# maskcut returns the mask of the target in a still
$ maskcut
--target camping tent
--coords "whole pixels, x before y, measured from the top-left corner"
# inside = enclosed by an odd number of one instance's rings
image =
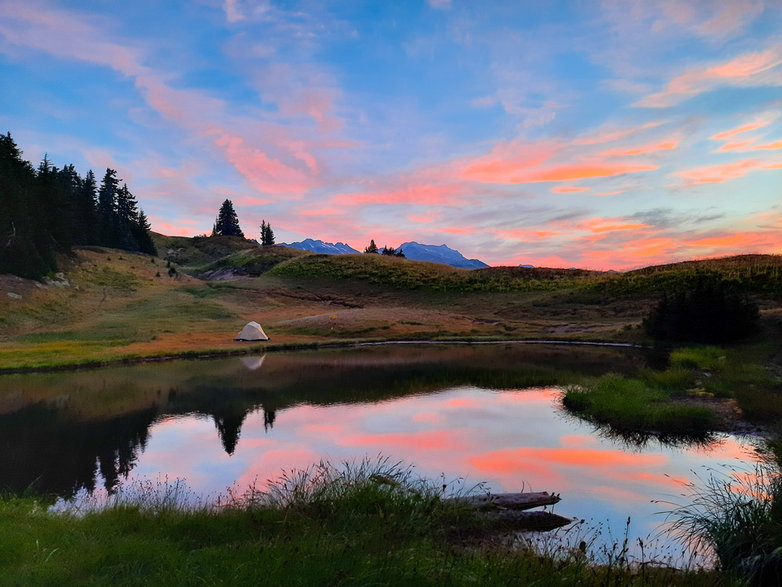
[[[255,320],[247,323],[241,331],[236,337],[236,341],[262,341],[269,340],[269,338],[264,332],[261,326]]]

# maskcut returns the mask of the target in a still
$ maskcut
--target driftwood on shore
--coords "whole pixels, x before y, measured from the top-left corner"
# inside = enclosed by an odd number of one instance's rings
[[[520,492],[518,493],[502,493],[492,494],[490,493],[478,495],[450,498],[448,501],[477,508],[483,510],[497,509],[514,510],[526,510],[541,506],[557,504],[561,499],[559,494],[544,492]]]
[[[544,492],[522,492],[516,493],[487,494],[450,498],[445,501],[477,509],[486,517],[492,527],[497,530],[520,531],[547,531],[567,525],[574,520],[546,511],[525,511],[536,507],[557,504],[561,499],[559,494]]]

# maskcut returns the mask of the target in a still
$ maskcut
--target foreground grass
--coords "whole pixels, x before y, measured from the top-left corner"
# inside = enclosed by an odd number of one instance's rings
[[[721,569],[740,577],[745,584],[763,586],[782,585],[782,478],[777,470],[760,466],[753,474],[738,475],[734,472],[710,472],[708,478],[689,484],[687,495],[688,502],[673,509],[669,515],[671,531],[678,534],[695,548],[712,550],[716,555]]]
[[[0,571],[4,585],[150,585],[335,585],[531,585],[700,585],[731,584],[715,573],[632,566],[624,559],[608,565],[591,565],[583,552],[561,551],[544,556],[502,542],[481,540],[483,526],[476,514],[441,501],[442,487],[412,478],[409,470],[382,462],[338,469],[327,464],[283,478],[266,491],[231,495],[221,507],[190,506],[167,487],[160,491],[145,490],[128,499],[118,499],[110,506],[91,512],[52,513],[33,498],[6,498],[0,501]]]

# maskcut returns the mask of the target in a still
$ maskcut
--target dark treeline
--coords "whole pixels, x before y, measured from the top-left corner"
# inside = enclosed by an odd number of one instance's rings
[[[37,169],[22,158],[22,152],[9,134],[0,136],[0,273],[8,273],[31,278],[38,278],[57,269],[56,255],[70,252],[73,245],[97,245],[151,254],[157,253],[149,232],[150,227],[144,212],[139,208],[135,197],[113,169],[107,169],[99,185],[91,169],[83,179],[71,164],[59,169],[52,165],[46,156]]]

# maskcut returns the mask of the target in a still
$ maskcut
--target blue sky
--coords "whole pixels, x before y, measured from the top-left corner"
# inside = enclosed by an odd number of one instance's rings
[[[751,252],[782,253],[782,4],[778,0],[505,2],[491,3],[454,0],[305,2],[218,0],[152,2],[1,0],[0,13],[0,131],[9,131],[34,163],[46,153],[57,166],[73,162],[81,172],[115,167],[141,202],[157,232],[191,235],[209,232],[221,201],[232,199],[247,237],[257,237],[261,219],[270,221],[280,242],[312,237],[364,247],[370,238],[393,247],[406,240],[448,245],[491,264],[526,264],[620,269],[676,260]]]

